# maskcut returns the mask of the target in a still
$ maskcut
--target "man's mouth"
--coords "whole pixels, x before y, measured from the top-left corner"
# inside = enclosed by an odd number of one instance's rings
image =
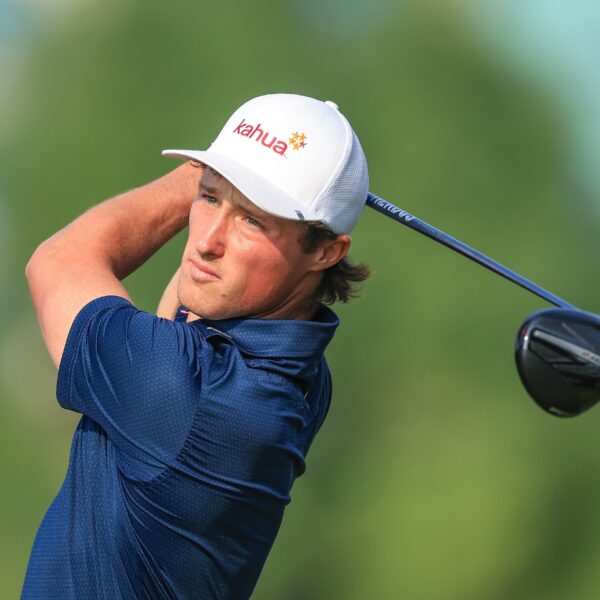
[[[189,259],[189,270],[191,278],[195,281],[201,283],[220,280],[220,278],[215,272],[198,263],[191,259]]]

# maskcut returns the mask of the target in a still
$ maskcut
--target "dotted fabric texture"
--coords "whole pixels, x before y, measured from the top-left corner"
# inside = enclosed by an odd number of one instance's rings
[[[346,128],[349,141],[333,175],[313,202],[311,207],[330,228],[336,233],[350,233],[356,224],[361,214],[367,199],[369,184],[368,168],[365,156],[357,136],[352,130],[348,122],[343,118]]]
[[[94,300],[80,311],[70,331],[58,374],[57,397],[62,407],[83,414],[74,436],[66,480],[41,523],[33,546],[22,593],[23,599],[197,599],[242,600],[250,597],[279,528],[294,479],[304,472],[306,454],[326,415],[331,397],[331,381],[323,353],[339,322],[333,312],[324,306],[314,322],[241,319],[185,322],[185,314],[174,322],[140,311],[124,298],[108,296]]]

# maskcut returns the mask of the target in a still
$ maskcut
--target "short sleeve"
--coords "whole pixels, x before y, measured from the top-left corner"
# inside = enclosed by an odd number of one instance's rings
[[[136,308],[126,299],[115,296],[105,296],[92,301],[80,310],[70,330],[59,368],[57,387],[57,398],[61,406],[87,416],[104,429],[112,442],[130,456],[156,467],[170,465],[184,443],[192,425],[200,395],[201,375],[201,353],[206,347],[206,341],[199,336],[194,328],[149,314]]]

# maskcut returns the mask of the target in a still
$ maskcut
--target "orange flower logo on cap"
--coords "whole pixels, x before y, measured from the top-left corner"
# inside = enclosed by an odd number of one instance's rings
[[[289,139],[289,143],[293,148],[295,150],[306,147],[307,143],[306,142],[307,136],[303,133],[294,132]]]

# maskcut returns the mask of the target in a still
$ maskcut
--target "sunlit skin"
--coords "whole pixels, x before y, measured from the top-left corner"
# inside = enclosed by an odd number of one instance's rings
[[[350,248],[350,238],[347,234],[327,241],[314,252],[307,254],[302,251],[298,240],[306,233],[306,224],[273,216],[260,209],[239,192],[229,181],[207,167],[201,179],[198,193],[192,205],[189,220],[189,237],[183,254],[178,285],[178,300],[191,311],[190,320],[201,317],[215,320],[238,317],[281,319],[311,319],[318,306],[316,292],[325,270],[343,258]]]

